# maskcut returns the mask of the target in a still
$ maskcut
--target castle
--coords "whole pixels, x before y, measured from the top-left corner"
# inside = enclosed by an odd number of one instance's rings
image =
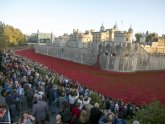
[[[118,27],[116,24],[116,22],[114,26],[112,29],[105,29],[105,26],[104,28],[103,23],[101,27],[100,26],[100,31],[90,30],[86,30],[85,33],[80,32],[79,29],[73,29],[73,33],[72,33],[69,35],[66,33],[65,32],[63,36],[56,37],[54,42],[55,46],[64,46],[68,47],[83,48],[87,48],[90,41],[91,42],[115,42],[116,44],[125,43],[132,43],[133,41],[133,29],[131,27],[127,30],[129,31],[120,31],[119,32]]]
[[[141,37],[140,43],[134,41],[134,37],[133,30],[131,27],[126,31],[120,31],[116,24],[110,29],[105,29],[102,23],[99,31],[89,30],[91,31],[85,31],[85,33],[80,32],[78,29],[74,29],[72,34],[65,34],[54,39],[51,44],[46,44],[44,45],[39,43],[35,45],[35,52],[59,58],[79,63],[91,66],[95,66],[107,71],[130,72],[136,71],[155,70],[165,70],[165,36],[160,37],[156,36],[153,40],[150,45],[145,44],[145,39],[147,36],[147,34]]]

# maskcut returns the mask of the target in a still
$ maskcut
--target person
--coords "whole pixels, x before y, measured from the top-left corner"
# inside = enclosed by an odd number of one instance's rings
[[[63,124],[61,117],[61,116],[62,115],[58,114],[57,113],[55,121],[56,123],[57,124]]]
[[[78,90],[76,90],[77,94],[78,95],[75,95],[73,90],[71,93],[71,95],[69,95],[69,100],[70,107],[71,111],[73,107],[74,107],[77,100],[79,96],[79,94]]]
[[[64,123],[69,123],[70,124],[72,119],[72,112],[70,111],[70,107],[68,102],[67,101],[64,103],[64,107],[63,111],[60,112],[60,114]]]
[[[132,124],[140,124],[140,122],[136,120],[135,121],[134,120]]]
[[[16,107],[16,110],[18,116],[20,112],[20,97],[18,93],[17,94],[16,89],[13,89],[13,93],[12,91],[11,95],[14,100],[14,103]]]
[[[61,96],[59,96],[58,100],[59,98],[59,111],[62,111],[64,108],[64,103],[66,102],[65,95],[64,91],[62,91]]]
[[[28,108],[32,108],[33,104],[34,95],[33,97],[34,92],[32,87],[30,83],[28,86],[28,89],[26,91],[26,96],[28,104]]]
[[[106,111],[103,116],[99,119],[99,124],[114,124],[114,120],[115,114],[110,111],[111,112],[107,111]]]
[[[21,104],[23,104],[24,98],[24,93],[25,95],[24,90],[20,84],[17,90],[18,95],[19,94]]]
[[[86,110],[86,107],[90,104],[91,98],[86,96],[85,95],[83,102],[82,110]]]
[[[99,110],[99,104],[97,103],[95,103],[94,106],[90,111],[90,115],[89,119],[90,123],[95,124],[99,124],[99,120],[100,118],[103,114],[103,112],[101,112],[100,108]]]
[[[73,107],[72,112],[72,122],[70,123],[75,124],[77,120],[80,116],[81,110],[79,109],[80,107],[80,103],[78,101],[76,104],[76,107]]]
[[[51,84],[46,83],[45,87],[48,89],[46,89],[47,93],[47,96],[49,105],[51,106],[53,102],[56,98],[58,98],[56,87],[52,87],[54,86],[50,83]]]
[[[114,119],[115,115],[112,113],[110,114],[108,114],[107,119],[107,124],[113,124]]]
[[[80,103],[80,108],[78,109],[82,110],[84,97],[83,95],[80,95],[77,101]]]
[[[32,114],[35,118],[35,124],[40,124],[38,123],[45,124],[46,118],[46,117],[48,114],[48,106],[46,102],[44,101],[42,101],[42,96],[38,96],[38,102],[37,103],[33,105],[33,108],[32,113],[34,114]]]
[[[11,92],[8,91],[5,96],[5,101],[10,111],[11,120],[13,121],[14,120],[16,111],[16,107],[15,102],[12,96],[11,97]]]
[[[24,112],[19,120],[18,124],[33,124],[33,121],[35,121],[35,117],[29,114],[27,113],[29,112]]]
[[[126,122],[123,118],[122,120],[122,116],[120,115],[119,115],[115,117],[114,120],[114,124],[126,124]]]
[[[82,110],[80,116],[76,122],[76,124],[90,124],[90,123],[87,116],[87,112],[84,110]]]
[[[7,122],[6,123],[10,121],[9,118],[8,110],[5,104],[0,104],[0,123],[1,123],[5,122],[3,123]]]
[[[56,114],[59,113],[60,109],[59,111],[59,98],[56,98],[52,103],[51,108],[51,112],[52,114]]]

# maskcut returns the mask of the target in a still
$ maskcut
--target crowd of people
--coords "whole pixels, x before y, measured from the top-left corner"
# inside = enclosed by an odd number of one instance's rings
[[[117,100],[98,94],[102,99],[102,103],[100,104],[96,102],[91,108],[89,108],[91,100],[90,96],[94,91],[68,78],[63,75],[59,74],[53,70],[49,69],[45,66],[30,59],[17,55],[13,51],[5,50],[1,55],[0,79],[1,87],[3,88],[1,91],[1,95],[5,97],[6,105],[0,105],[0,112],[2,111],[1,108],[5,108],[5,110],[9,110],[11,118],[12,123],[25,124],[29,124],[33,123],[38,124],[44,124],[50,121],[50,114],[54,115],[54,123],[57,124],[126,124],[125,120],[132,117],[139,108],[133,104],[129,103],[125,103],[121,100]],[[22,105],[27,105],[29,111],[30,110],[30,114],[28,111],[22,110]],[[6,122],[5,116],[0,116],[0,122]],[[138,124],[139,122],[135,120],[134,124]],[[14,118],[18,115],[19,119]]]

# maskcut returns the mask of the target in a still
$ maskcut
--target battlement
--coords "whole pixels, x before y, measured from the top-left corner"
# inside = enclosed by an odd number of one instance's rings
[[[114,35],[116,37],[128,37],[133,34],[130,33],[125,31],[116,31]]]

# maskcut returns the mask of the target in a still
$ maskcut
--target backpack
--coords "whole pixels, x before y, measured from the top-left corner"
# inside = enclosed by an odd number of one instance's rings
[[[30,92],[28,92],[26,96],[27,98],[27,100],[33,100],[33,94]]]

